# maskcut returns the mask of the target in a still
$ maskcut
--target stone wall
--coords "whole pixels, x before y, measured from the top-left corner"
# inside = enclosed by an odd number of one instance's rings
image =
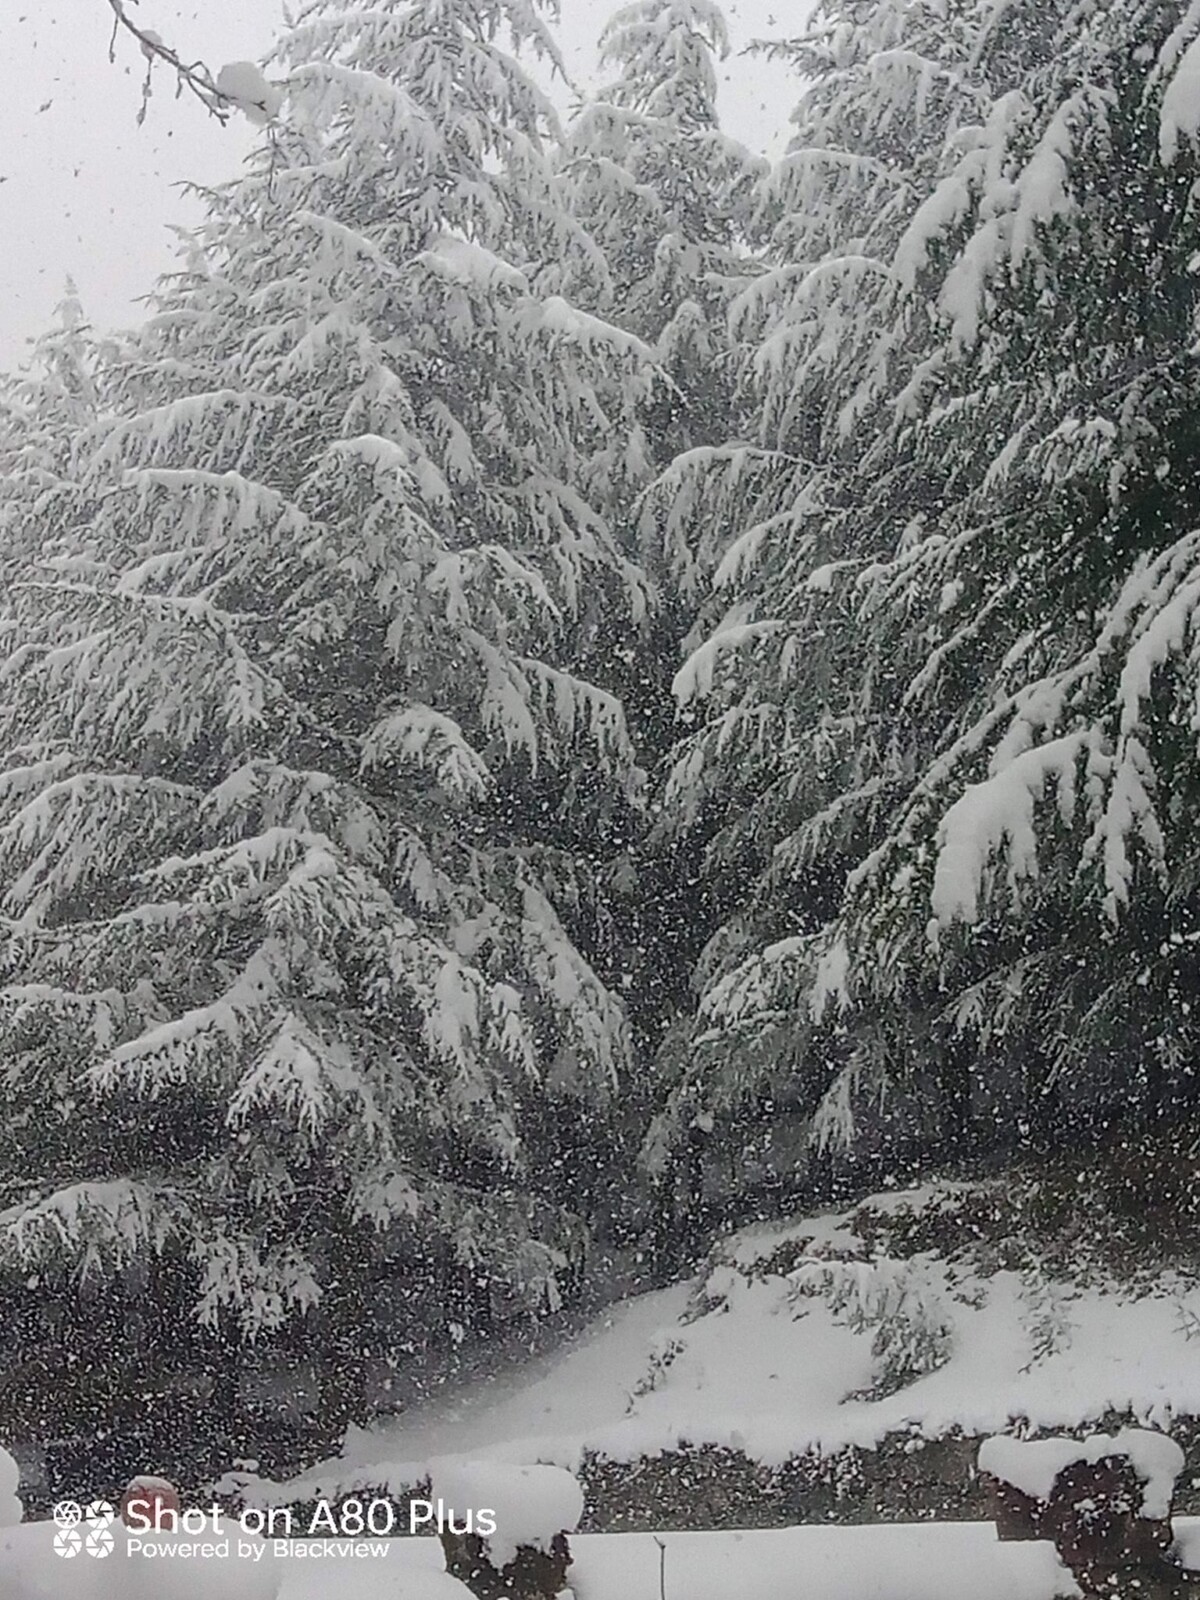
[[[579,1532],[768,1528],[817,1523],[847,1524],[931,1520],[991,1520],[989,1496],[974,1467],[981,1439],[969,1435],[928,1441],[912,1435],[893,1435],[876,1450],[849,1449],[833,1456],[800,1455],[778,1468],[766,1468],[741,1452],[708,1446],[674,1451],[628,1463],[588,1456],[577,1473],[585,1491],[585,1510]],[[1184,1449],[1188,1465],[1178,1484],[1176,1514],[1200,1514],[1200,1420],[1181,1418],[1172,1422],[1171,1433]],[[1103,1431],[1116,1431],[1132,1419],[1116,1417],[1103,1420]],[[405,1509],[399,1525],[407,1526],[407,1495],[394,1497]],[[385,1491],[364,1487],[359,1495],[388,1497]]]

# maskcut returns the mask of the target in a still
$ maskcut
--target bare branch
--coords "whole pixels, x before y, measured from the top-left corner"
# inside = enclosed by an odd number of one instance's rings
[[[153,30],[141,28],[130,19],[125,7],[131,0],[107,0],[115,16],[109,52],[110,62],[115,60],[115,48],[118,31],[123,28],[136,39],[147,62],[147,73],[143,88],[142,106],[138,118],[139,123],[144,121],[151,92],[150,74],[156,59],[164,61],[177,73],[177,94],[182,94],[185,88],[195,95],[210,114],[223,124],[229,121],[234,102],[219,90],[208,67],[200,60],[187,65]]]

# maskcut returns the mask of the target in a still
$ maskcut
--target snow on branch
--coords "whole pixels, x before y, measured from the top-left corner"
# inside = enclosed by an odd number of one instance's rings
[[[587,1087],[603,1096],[616,1090],[631,1064],[631,1040],[628,1021],[621,1001],[611,994],[586,958],[574,947],[553,905],[538,885],[524,884],[521,926],[521,952],[530,980],[544,999],[562,1010],[574,1056],[570,1083],[560,1079],[564,1086],[581,1093]],[[526,1069],[535,1074],[540,1069],[532,1058]],[[556,1069],[561,1072],[566,1063],[561,1058]]]
[[[37,927],[61,901],[97,882],[116,877],[152,843],[171,836],[197,792],[189,787],[147,775],[95,772],[77,774],[48,784],[30,797],[0,826],[0,871],[7,882],[2,905],[28,928]]]
[[[320,1300],[320,1290],[311,1262],[294,1244],[264,1245],[255,1240],[222,1236],[204,1240],[194,1257],[203,1263],[196,1317],[204,1327],[219,1327],[223,1313],[235,1316],[244,1333],[255,1335],[280,1328],[292,1313],[307,1311]]]
[[[282,107],[283,95],[281,90],[268,82],[256,64],[248,61],[226,63],[217,74],[216,90],[231,105],[238,109],[256,126],[265,126],[277,116]]]
[[[498,287],[527,293],[530,287],[526,275],[483,246],[456,234],[446,233],[438,237],[429,248],[414,257],[414,264],[423,266],[440,277],[486,294]]]
[[[731,625],[714,634],[696,649],[676,674],[672,684],[672,691],[680,708],[686,707],[692,700],[707,697],[712,691],[718,658],[725,650],[738,648],[786,629],[789,625],[781,620],[765,620]]]
[[[1193,40],[1179,59],[1162,99],[1159,116],[1159,153],[1163,166],[1170,167],[1176,159],[1182,139],[1195,139],[1200,132],[1200,37]]]
[[[457,723],[450,717],[427,706],[414,704],[392,712],[377,722],[364,737],[362,763],[364,769],[393,760],[411,763],[430,772],[441,790],[455,796],[482,796],[491,789],[492,780],[485,761],[471,746]]]
[[[278,115],[283,101],[282,91],[269,83],[256,65],[247,61],[228,63],[214,76],[202,60],[186,62],[152,29],[142,27],[133,21],[126,10],[127,3],[137,4],[137,0],[107,0],[115,20],[109,50],[109,62],[114,63],[117,33],[123,29],[136,39],[147,64],[138,119],[139,126],[145,120],[152,91],[152,73],[154,62],[159,59],[170,66],[177,76],[177,95],[187,91],[194,95],[219,122],[226,124],[232,111],[239,110],[258,126],[264,126]]]
[[[301,207],[292,214],[291,222],[294,227],[306,227],[318,233],[327,249],[340,251],[346,265],[359,259],[368,261],[386,275],[395,275],[396,269],[376,242],[360,232],[330,217],[317,214]]]
[[[381,1133],[383,1120],[378,1107],[372,1104],[366,1076],[345,1042],[322,1036],[307,1020],[288,1009],[269,1032],[255,1058],[238,1083],[230,1099],[226,1114],[230,1126],[242,1127],[256,1114],[287,1121],[307,1144],[315,1145],[340,1102],[347,1099],[357,1100],[367,1125]]]
[[[159,1255],[190,1226],[191,1211],[178,1193],[166,1188],[122,1180],[86,1181],[60,1189],[31,1204],[18,1205],[0,1214],[0,1252],[24,1267],[36,1264],[49,1253],[81,1254],[83,1274],[107,1260],[122,1266],[148,1251]]]
[[[1085,737],[1077,732],[1025,751],[981,783],[970,785],[944,816],[938,832],[938,853],[931,895],[930,939],[936,944],[940,929],[958,920],[973,923],[978,919],[981,883],[991,857],[1007,846],[1009,857],[1009,882],[1015,885],[1020,879],[1037,876],[1037,855],[1034,810],[1051,778],[1057,782],[1059,810],[1065,822],[1072,820],[1075,795],[1075,768]]]
[[[1014,271],[1030,256],[1039,233],[1075,213],[1078,203],[1069,185],[1069,172],[1087,138],[1105,127],[1113,105],[1111,92],[1087,86],[1067,96],[1054,110],[1025,160],[1015,153],[1033,123],[1034,109],[1023,92],[1015,89],[997,99],[983,127],[962,130],[957,143],[960,153],[953,167],[917,209],[897,247],[892,267],[900,283],[911,291],[931,261],[935,246],[974,219],[968,236],[957,250],[937,296],[938,309],[950,322],[954,350],[969,351],[978,340],[989,285],[1005,270]]]
[[[171,465],[160,457],[198,456],[201,452],[240,462],[250,458],[260,442],[263,430],[289,411],[292,403],[284,396],[259,391],[224,388],[194,392],[130,416],[114,423],[94,450],[90,470],[97,475],[116,470],[124,474],[138,467]]]
[[[629,741],[622,704],[614,695],[572,674],[532,658],[518,658],[518,664],[530,685],[544,721],[553,725],[564,741],[571,742],[579,738],[589,739],[596,754],[611,770],[623,770],[633,762],[633,751]]]
[[[385,1172],[373,1171],[369,1174],[358,1177],[352,1184],[348,1201],[348,1212],[353,1222],[366,1221],[382,1230],[399,1218],[410,1219],[418,1215],[421,1208],[421,1196],[409,1175],[403,1172],[391,1171]]]
[[[639,338],[616,325],[577,308],[560,296],[553,295],[541,301],[530,299],[524,309],[525,331],[531,336],[538,333],[547,335],[552,342],[564,340],[579,346],[590,355],[597,351],[612,351],[627,354],[648,365],[654,365],[654,352]]]
[[[353,100],[360,114],[359,125],[375,144],[393,144],[414,175],[427,172],[436,160],[439,148],[436,126],[407,89],[377,74],[326,60],[312,60],[294,68],[289,79],[289,96],[294,109],[298,104],[304,120],[319,128],[333,123],[348,100]]]
[[[264,842],[268,857],[285,850],[290,861],[301,842],[335,844],[350,857],[377,871],[386,858],[384,829],[374,809],[355,788],[319,771],[294,769],[274,760],[254,760],[237,767],[205,795],[201,810],[207,824],[228,840],[228,847],[236,853],[257,836],[260,825],[278,829],[273,839]],[[208,860],[235,859],[210,853]]]
[[[93,1088],[104,1093],[126,1085],[152,1098],[171,1086],[195,1081],[199,1069],[217,1074],[226,1069],[229,1056],[238,1049],[261,1016],[272,1007],[283,990],[289,974],[286,957],[277,940],[269,937],[253,952],[230,986],[214,1000],[144,1029],[139,1036],[122,1044],[89,1070],[88,1078]]]
[[[468,622],[473,614],[472,590],[489,581],[494,587],[493,604],[500,595],[507,596],[518,609],[532,608],[547,618],[561,619],[561,612],[541,575],[534,566],[503,546],[493,542],[449,553],[439,559],[426,576],[424,588],[444,606],[447,620]]]

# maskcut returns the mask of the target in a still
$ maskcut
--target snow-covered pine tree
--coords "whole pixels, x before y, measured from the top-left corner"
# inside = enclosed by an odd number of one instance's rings
[[[667,824],[706,840],[705,877],[727,914],[698,967],[702,1016],[673,1052],[683,1078],[649,1145],[652,1164],[660,1167],[681,1131],[715,1115],[735,1121],[737,1142],[754,1139],[747,1122],[761,1124],[764,1139],[783,1108],[811,1110],[812,1088],[800,1064],[805,1042],[789,1004],[799,981],[780,959],[796,955],[835,907],[847,862],[884,799],[876,769],[891,749],[863,703],[872,668],[850,631],[828,625],[856,559],[879,548],[875,523],[856,518],[873,471],[872,440],[887,426],[882,394],[896,333],[897,297],[886,265],[923,190],[932,187],[943,141],[975,102],[962,74],[973,43],[968,16],[957,10],[949,27],[941,6],[831,6],[817,10],[810,36],[784,48],[806,80],[787,153],[761,188],[760,225],[770,230],[763,268],[732,304],[731,329],[743,354],[742,380],[757,402],[751,434],[740,446],[695,462],[687,492],[704,510],[723,548],[704,613],[709,626],[674,681],[683,724],[663,802]],[[757,994],[756,958],[766,946],[779,991],[738,1019],[720,1020],[744,962]],[[854,414],[841,410],[856,393]]]
[[[44,544],[26,547],[22,539],[36,534],[40,539],[46,529],[65,529],[76,515],[66,504],[75,489],[72,464],[73,445],[96,423],[98,394],[97,372],[103,356],[86,322],[74,284],[68,280],[64,297],[55,310],[56,324],[33,344],[29,359],[19,373],[0,376],[0,589],[6,589],[28,559],[45,553]]]
[[[694,489],[711,480],[696,464],[725,458],[728,442],[746,431],[740,381],[742,357],[729,333],[728,308],[758,269],[750,235],[756,184],[767,164],[722,132],[717,114],[717,62],[729,49],[724,17],[712,0],[638,0],[613,14],[600,39],[607,83],[581,106],[568,130],[559,165],[574,214],[598,246],[608,271],[604,281],[578,285],[594,308],[652,346],[662,375],[639,413],[657,480],[626,516],[629,542],[659,586],[654,632],[628,664],[619,686],[640,760],[653,771],[667,754],[674,736],[670,683],[721,549],[722,522]],[[649,1055],[692,1005],[686,977],[713,917],[703,900],[695,850],[675,837],[657,841],[651,833],[625,865],[625,877],[639,892],[622,896],[628,940],[641,956],[629,998],[642,1049]],[[656,1076],[630,1110],[643,1131],[647,1111],[662,1090]]]
[[[922,7],[833,7],[819,24],[829,68],[815,92],[853,134],[815,158],[896,195],[873,231],[832,235],[826,260],[796,264],[807,320],[785,309],[763,343],[767,420],[804,458],[766,517],[754,506],[722,572],[737,622],[698,651],[678,684],[708,715],[677,769],[692,806],[714,794],[730,807],[729,839],[758,876],[741,914],[712,947],[689,1097],[729,1108],[791,1092],[821,1136],[864,1145],[881,1095],[915,1100],[917,1137],[960,1131],[980,1090],[1008,1131],[1053,1084],[1100,1106],[1187,1094],[1194,915],[1193,540],[1194,283],[1187,229],[1196,168],[1191,84],[1199,19],[1185,5],[960,7],[939,43],[912,45]],[[895,125],[896,85],[906,74],[930,140],[900,139],[877,175],[861,161],[863,138]]]
[[[581,106],[568,132],[561,161],[574,212],[600,247],[609,272],[598,307],[654,347],[665,378],[645,412],[655,464],[663,470],[684,453],[724,444],[737,429],[737,364],[727,329],[727,308],[757,269],[748,239],[755,185],[766,164],[720,130],[715,61],[729,51],[724,15],[711,0],[637,0],[614,14],[601,36],[601,63],[616,76]],[[647,562],[657,569],[666,564],[676,588],[691,598],[716,557],[682,510],[665,526],[660,504],[646,515],[643,536]]]
[[[891,664],[920,763],[885,836],[853,876],[843,916],[849,983],[872,1008],[921,1006],[927,1015],[944,1097],[966,1107],[973,1077],[1017,1124],[1061,1136],[1076,1116],[1091,1125],[1195,1104],[1192,941],[1195,927],[1192,558],[1195,514],[1196,297],[1190,228],[1197,171],[1192,73],[1199,20],[1186,5],[1144,5],[1099,12],[1065,4],[1029,14],[980,47],[980,70],[996,89],[981,134],[948,150],[937,188],[913,219],[893,263],[902,283],[931,306],[940,341],[900,401],[900,445],[921,485],[936,488],[935,509],[862,584],[862,602],[879,650]],[[858,952],[868,950],[874,981],[861,984]]]
[[[552,112],[504,43],[553,55],[542,18],[522,0],[386,0],[367,11],[318,0],[286,31],[272,64],[287,106],[244,179],[208,196],[209,219],[105,382],[107,417],[89,434],[83,484],[96,509],[4,598],[0,878],[4,891],[2,1060],[32,1193],[0,1217],[4,1260],[49,1282],[168,1269],[203,1323],[221,1332],[268,1333],[316,1307],[350,1330],[362,1279],[385,1254],[414,1280],[440,1258],[483,1300],[495,1288],[534,1308],[554,1301],[581,1227],[563,1199],[579,1189],[553,1159],[559,1123],[597,1127],[629,1062],[626,1015],[580,946],[602,917],[587,863],[562,846],[584,830],[601,839],[639,800],[621,704],[577,674],[577,662],[634,635],[648,603],[641,572],[619,552],[604,507],[633,491],[642,469],[634,411],[653,377],[647,347],[556,294],[564,265],[593,249],[562,206],[545,152]]]

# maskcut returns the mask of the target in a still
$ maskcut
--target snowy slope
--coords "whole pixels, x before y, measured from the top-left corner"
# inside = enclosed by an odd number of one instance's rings
[[[252,1498],[284,1500],[367,1485],[402,1487],[420,1481],[431,1457],[455,1456],[553,1462],[576,1470],[589,1452],[620,1462],[686,1445],[725,1445],[771,1467],[810,1450],[827,1455],[849,1446],[869,1449],[897,1433],[917,1439],[1001,1432],[1013,1424],[1060,1431],[1119,1412],[1151,1426],[1169,1427],[1173,1414],[1200,1414],[1200,1289],[1165,1270],[1123,1284],[1087,1265],[1073,1275],[1049,1275],[1039,1264],[998,1265],[996,1255],[972,1247],[946,1255],[879,1244],[878,1221],[923,1222],[978,1199],[979,1190],[945,1185],[876,1197],[863,1209],[739,1235],[714,1255],[699,1284],[638,1297],[613,1310],[559,1352],[349,1438],[344,1457],[284,1486],[257,1485]]]
[[[347,1438],[345,1462],[356,1465],[379,1461],[381,1443],[386,1450],[402,1449],[409,1459],[422,1463],[437,1457],[490,1456],[517,1461],[545,1460],[573,1467],[585,1439],[606,1429],[623,1414],[631,1392],[645,1376],[648,1353],[664,1328],[673,1327],[686,1312],[691,1293],[687,1285],[633,1297],[610,1309],[560,1350],[515,1367],[503,1375],[405,1413],[402,1420],[373,1430],[352,1430]]]

